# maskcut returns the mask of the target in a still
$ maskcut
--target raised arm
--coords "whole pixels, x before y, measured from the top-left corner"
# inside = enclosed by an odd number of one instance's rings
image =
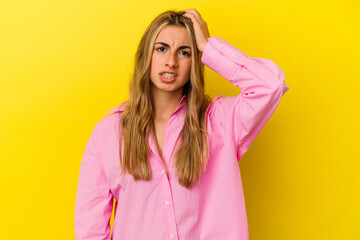
[[[231,134],[237,151],[237,159],[239,161],[271,116],[277,107],[283,94],[288,91],[289,87],[284,81],[285,75],[281,68],[271,60],[260,58],[252,58],[219,37],[210,37],[207,24],[196,9],[184,9],[185,16],[191,19],[193,23],[198,50],[203,53],[201,62],[241,89],[241,93],[237,96],[233,97],[226,97],[221,95],[214,98],[209,108],[209,117],[221,120],[222,124],[225,128],[226,134]]]
[[[220,119],[224,124],[227,131],[232,133],[234,141],[237,147],[237,156],[239,161],[266,123],[270,118],[277,107],[283,94],[288,91],[289,87],[284,81],[285,75],[281,68],[271,60],[260,58],[251,58],[244,53],[221,38],[215,36],[209,38],[204,50],[201,62],[222,76],[236,86],[240,87],[241,91],[238,96],[228,97],[221,95],[213,99],[212,105],[210,110],[210,117]]]

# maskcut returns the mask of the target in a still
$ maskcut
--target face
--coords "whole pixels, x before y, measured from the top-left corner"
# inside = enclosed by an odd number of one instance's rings
[[[158,35],[155,41],[154,50],[152,54],[150,79],[152,84],[153,93],[155,94],[160,91],[165,92],[182,94],[183,85],[184,86],[190,78],[191,62],[191,49],[186,29],[184,27],[170,26],[165,26]]]

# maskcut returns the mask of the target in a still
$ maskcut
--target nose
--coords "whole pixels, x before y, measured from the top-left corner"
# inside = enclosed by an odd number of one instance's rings
[[[168,58],[166,60],[166,66],[170,67],[171,68],[175,68],[177,67],[177,63],[176,54],[169,54]]]

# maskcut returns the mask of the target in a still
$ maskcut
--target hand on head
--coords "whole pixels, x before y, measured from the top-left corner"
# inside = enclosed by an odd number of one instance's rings
[[[200,52],[203,52],[204,48],[208,41],[207,39],[211,36],[208,29],[207,24],[201,16],[199,12],[194,8],[190,9],[187,9],[181,10],[185,12],[184,16],[188,18],[192,21],[195,33],[196,43],[197,41],[197,47]]]

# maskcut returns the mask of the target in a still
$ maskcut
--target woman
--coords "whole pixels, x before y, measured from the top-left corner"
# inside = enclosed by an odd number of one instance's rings
[[[188,9],[178,12],[166,11],[155,18],[146,30],[141,40],[136,54],[135,67],[130,87],[129,100],[106,113],[112,113],[97,123],[89,139],[81,163],[75,210],[75,229],[76,239],[182,239],[186,240],[213,239],[248,239],[248,228],[244,196],[238,162],[276,109],[282,96],[289,88],[284,81],[285,76],[280,67],[270,60],[259,58],[252,58],[219,37],[210,37],[206,23],[195,9]],[[204,92],[204,64],[241,89],[241,94],[233,97],[218,96],[211,100]],[[110,220],[115,197],[116,202],[113,232],[111,237]]]

